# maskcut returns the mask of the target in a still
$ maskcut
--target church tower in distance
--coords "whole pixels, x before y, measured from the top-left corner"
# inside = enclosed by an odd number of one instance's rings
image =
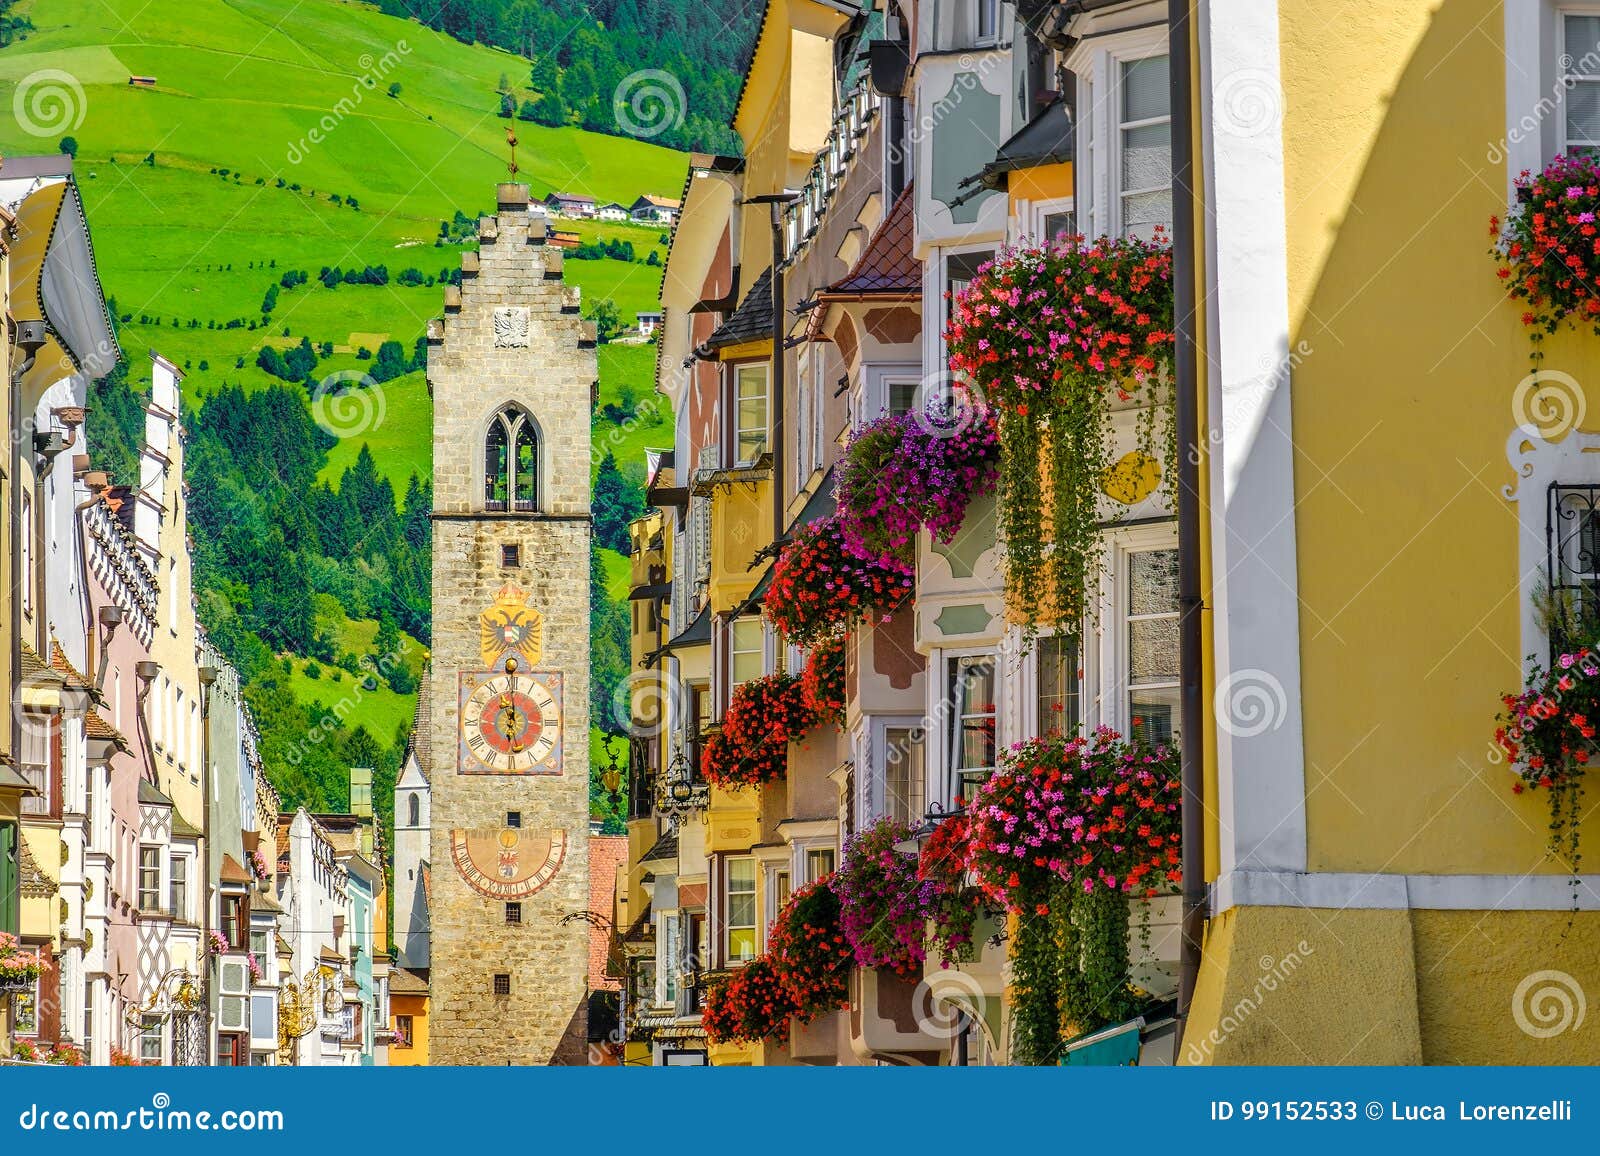
[[[562,281],[562,253],[548,243],[546,221],[530,213],[527,186],[503,183],[497,189],[497,215],[479,221],[480,251],[462,254],[461,287],[445,287],[445,316],[429,323],[427,376],[434,407],[433,650],[430,682],[432,738],[430,864],[430,1062],[437,1064],[582,1064],[587,1058],[589,707],[590,407],[597,370],[594,327],[580,318],[578,291]]]

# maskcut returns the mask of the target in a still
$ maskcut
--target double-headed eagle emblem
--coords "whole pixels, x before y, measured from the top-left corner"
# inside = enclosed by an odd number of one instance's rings
[[[530,605],[527,593],[513,584],[508,584],[499,591],[494,601],[480,613],[481,637],[481,655],[485,668],[495,670],[507,655],[518,655],[528,668],[537,665],[542,655],[543,619],[541,612]]]

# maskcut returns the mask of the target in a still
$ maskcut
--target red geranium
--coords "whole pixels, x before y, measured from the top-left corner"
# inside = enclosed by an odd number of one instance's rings
[[[1554,332],[1563,322],[1588,325],[1600,336],[1600,221],[1600,162],[1588,155],[1560,155],[1537,175],[1525,170],[1516,181],[1518,204],[1502,223],[1497,216],[1490,219],[1490,234],[1496,239],[1490,255],[1498,262],[1497,274],[1509,297],[1527,304],[1521,314],[1522,324],[1534,330],[1535,358],[1541,336]]]
[[[786,1037],[791,1019],[797,1010],[792,996],[768,958],[761,956],[752,960],[707,990],[701,1023],[711,1044],[752,1043],[770,1037]]]
[[[1180,881],[1179,837],[1181,789],[1177,753],[1165,747],[1152,749],[1123,741],[1116,732],[1102,728],[1087,736],[1048,736],[1017,745],[1004,755],[1001,767],[978,790],[968,812],[971,829],[970,865],[984,893],[1013,910],[1035,911],[1054,880],[1064,880],[1087,891],[1099,889],[1146,897],[1171,888]]]
[[[795,1002],[795,1017],[805,1022],[827,1011],[846,1006],[848,999],[847,981],[854,962],[854,953],[840,925],[840,901],[827,878],[796,890],[776,917],[768,941],[768,953],[774,968]]]
[[[787,770],[788,745],[816,725],[816,717],[806,703],[800,680],[782,672],[743,682],[733,692],[719,732],[707,739],[702,752],[702,775],[709,783],[726,788],[759,785],[782,778]]]
[[[1076,235],[1040,248],[1004,251],[982,268],[954,303],[946,333],[951,369],[976,384],[989,404],[1021,414],[1044,411],[1058,385],[1091,378],[1110,384],[1151,374],[1169,354],[1174,340],[1171,249],[1161,233],[1152,239],[1100,237],[1091,243]]]
[[[840,723],[844,717],[846,693],[846,636],[834,635],[814,645],[808,653],[800,678],[803,702],[818,722]]]
[[[800,528],[774,564],[772,582],[764,598],[764,614],[792,644],[806,646],[827,638],[863,618],[891,616],[913,593],[915,582],[914,566],[889,556],[866,561],[850,551],[836,518],[829,517]]]

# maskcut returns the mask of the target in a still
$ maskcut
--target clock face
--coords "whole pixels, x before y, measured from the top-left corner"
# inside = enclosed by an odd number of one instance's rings
[[[461,731],[461,772],[471,774],[561,774],[562,730],[562,675],[558,672],[513,669],[461,675],[460,727]]]

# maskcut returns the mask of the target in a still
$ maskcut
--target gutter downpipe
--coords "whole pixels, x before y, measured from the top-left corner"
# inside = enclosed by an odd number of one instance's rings
[[[799,193],[789,190],[746,198],[740,204],[765,204],[769,206],[772,245],[770,287],[772,298],[772,330],[773,356],[770,374],[769,407],[771,431],[773,518],[772,540],[775,544],[784,538],[786,520],[783,404],[785,384],[785,339],[786,323],[784,261],[785,255],[783,214],[786,206],[799,198]]]
[[[1203,641],[1200,560],[1201,533],[1199,475],[1197,308],[1195,221],[1194,109],[1190,87],[1193,68],[1191,10],[1193,0],[1168,0],[1173,134],[1173,260],[1175,339],[1175,430],[1177,446],[1180,628],[1182,821],[1181,826],[1182,915],[1179,985],[1177,1011],[1180,1045],[1199,976],[1208,899],[1204,870],[1204,706],[1202,688]]]

